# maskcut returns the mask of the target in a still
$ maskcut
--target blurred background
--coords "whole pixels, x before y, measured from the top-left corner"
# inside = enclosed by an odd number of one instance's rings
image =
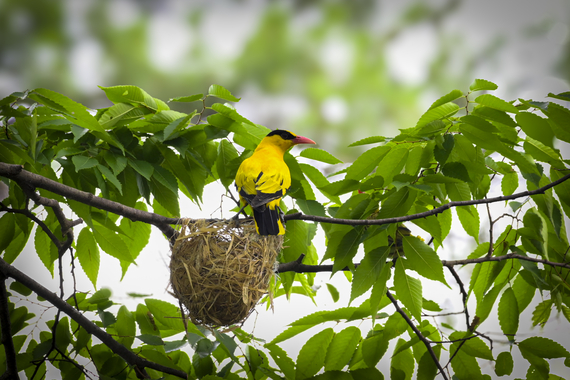
[[[448,0],[414,1],[337,0],[321,1],[297,0],[287,1],[243,0],[210,1],[94,0],[0,0],[0,96],[26,89],[45,87],[62,93],[94,109],[108,104],[98,86],[129,84],[140,86],[153,96],[166,100],[173,97],[206,92],[211,83],[221,84],[243,99],[237,106],[239,111],[252,121],[273,128],[286,128],[318,138],[321,147],[349,161],[361,151],[345,145],[369,135],[393,135],[396,128],[409,128],[434,100],[455,88],[466,91],[474,78],[490,79],[499,85],[498,95],[508,98],[520,97],[541,99],[549,92],[565,91],[570,78],[569,1],[493,0],[472,1]]]
[[[241,114],[256,123],[272,128],[288,129],[311,138],[345,162],[352,161],[363,151],[346,145],[370,135],[394,136],[399,128],[410,128],[434,100],[454,89],[466,90],[475,77],[498,83],[497,95],[509,101],[518,97],[543,101],[548,92],[567,92],[570,79],[570,2],[566,0],[483,0],[381,1],[367,0],[337,1],[196,0],[192,1],[114,0],[0,0],[0,98],[19,90],[47,87],[95,109],[110,104],[97,86],[136,85],[162,100],[205,92],[212,83],[221,84],[242,100],[235,106]],[[127,292],[148,294],[177,303],[167,292],[169,249],[161,234],[153,228],[151,242],[122,281],[116,260],[103,254],[98,286],[113,288],[114,300],[133,308],[142,300],[129,298]],[[349,283],[341,274],[331,280],[325,273],[318,275],[316,283],[332,282],[341,292],[341,300],[335,304],[326,290],[319,291],[316,306],[306,297],[294,295],[290,303],[282,297],[276,300],[275,314],[260,307],[243,328],[268,341],[274,338],[287,324],[310,312],[347,306]],[[224,190],[211,184],[201,209],[187,200],[181,200],[184,217],[210,217],[219,208]],[[32,271],[41,283],[58,286],[36,257],[32,240],[14,265]],[[473,248],[473,239],[452,231],[442,259],[465,257]],[[458,293],[426,286],[426,297],[439,302],[449,310],[457,309]],[[293,359],[303,343],[312,335],[313,330],[282,344]],[[548,324],[546,334],[553,337],[569,336],[555,324]],[[532,335],[529,315],[519,328],[521,339]],[[484,332],[504,341],[497,322],[494,328]],[[93,288],[81,272],[79,288],[86,291]],[[188,104],[170,104],[173,108],[186,112],[193,111]],[[389,370],[389,355],[384,356],[379,367]],[[490,363],[483,372],[493,373]],[[522,364],[521,375],[525,373],[528,364]]]

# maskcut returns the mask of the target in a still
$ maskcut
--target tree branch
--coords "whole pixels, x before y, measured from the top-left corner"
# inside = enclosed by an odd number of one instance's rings
[[[411,215],[381,219],[339,219],[335,218],[310,215],[305,215],[300,212],[283,216],[285,220],[302,220],[319,222],[324,223],[352,225],[380,225],[404,222],[423,218],[438,214],[453,207],[492,203],[516,199],[521,197],[542,194],[547,190],[569,179],[570,179],[570,174],[569,174],[547,185],[535,190],[521,192],[507,196],[502,196],[491,198],[466,201],[453,201],[428,211]]]
[[[468,329],[470,324],[469,319],[470,321],[469,314],[467,304],[467,293],[465,290],[464,285],[461,279],[458,274],[455,270],[453,266],[446,266],[455,279],[459,286],[462,297],[464,308],[464,312],[466,319],[466,325]]]
[[[429,340],[425,337],[423,335],[403,310],[401,309],[396,300],[392,295],[388,289],[385,293],[395,307],[397,312],[402,316],[407,323],[412,329],[416,335],[424,344],[437,367],[444,379],[448,380],[448,378],[443,369],[435,353],[432,348]]]
[[[136,209],[121,204],[104,198],[98,197],[93,194],[79,190],[34,173],[24,170],[21,165],[13,165],[0,162],[0,175],[16,181],[23,189],[27,188],[41,188],[73,200],[107,211],[123,216],[133,221],[140,221],[157,226],[170,240],[177,232],[169,225],[178,223],[179,218],[168,218],[157,214]]]
[[[145,374],[144,368],[149,368],[186,379],[188,375],[184,372],[156,363],[147,360],[137,355],[118,342],[110,335],[96,325],[73,307],[46,288],[14,267],[8,264],[2,259],[0,259],[0,270],[5,276],[13,278],[27,287],[65,313],[74,320],[89,333],[95,336],[113,351],[113,352],[121,357],[139,373]]]

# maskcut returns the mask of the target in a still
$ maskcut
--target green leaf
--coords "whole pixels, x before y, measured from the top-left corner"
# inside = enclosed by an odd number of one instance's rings
[[[387,351],[389,343],[389,339],[385,337],[383,333],[378,333],[380,334],[370,336],[363,340],[361,344],[362,348],[362,353],[364,361],[368,367],[375,367],[379,361]],[[404,319],[400,317],[401,321]]]
[[[410,312],[417,321],[421,321],[422,299],[422,285],[420,281],[410,276],[406,275],[403,260],[396,260],[396,267],[394,275],[394,288],[399,299]]]
[[[415,362],[413,355],[410,349],[408,348],[392,356],[390,364],[390,375],[391,379],[407,380],[411,380],[412,376],[414,372]],[[399,339],[396,345],[396,351],[407,342],[403,339]]]
[[[203,98],[204,94],[194,94],[194,95],[178,97],[169,99],[168,103],[169,102],[192,102],[200,100]]]
[[[149,345],[160,346],[164,345],[164,342],[159,336],[147,334],[143,334],[135,336],[144,343]]]
[[[459,179],[466,182],[472,182],[469,176],[468,171],[464,164],[459,162],[447,162],[442,168],[442,173],[447,176]]]
[[[211,85],[208,91],[208,94],[227,101],[237,102],[242,98],[237,98],[230,93],[227,89],[219,85],[214,84],[212,85]]]
[[[539,141],[552,148],[555,135],[547,119],[543,118],[536,114],[529,112],[519,112],[516,116],[516,121],[520,127],[527,136]]]
[[[553,301],[550,299],[542,301],[538,304],[533,312],[532,320],[533,322],[533,326],[540,325],[544,327],[550,316],[553,304]]]
[[[420,239],[414,236],[403,236],[403,246],[406,257],[406,267],[415,271],[424,277],[436,281],[438,281],[449,287],[445,279],[443,271],[443,266],[440,259],[435,251]]]
[[[99,86],[105,93],[108,99],[114,103],[132,103],[139,104],[155,112],[159,110],[159,106],[156,100],[139,87],[130,85],[120,85],[122,86],[105,87]]]
[[[10,213],[5,213],[0,219],[0,229],[2,232],[0,235],[0,252],[3,252],[10,244],[13,239],[15,233],[15,229],[16,223],[14,214]],[[36,231],[40,231],[39,227]],[[38,232],[36,232],[37,237]]]
[[[523,349],[541,358],[546,358],[548,359],[565,357],[566,358],[570,357],[570,353],[561,345],[553,340],[543,337],[538,336],[534,336],[526,339],[522,341],[518,344],[519,348]]]
[[[124,347],[130,348],[133,344],[136,332],[135,318],[127,308],[124,305],[119,308],[117,315],[117,320],[115,324],[115,328],[117,332],[118,336],[118,340]]]
[[[458,111],[460,107],[454,103],[448,102],[433,108],[430,108],[427,112],[422,115],[416,125],[416,129],[422,127],[435,120],[441,120],[452,116]]]
[[[463,92],[459,90],[455,89],[456,90],[453,90],[449,93],[443,96],[434,102],[429,108],[430,110],[452,101],[453,101],[464,96]]]
[[[99,123],[88,111],[84,105],[78,103],[63,95],[47,89],[40,88],[33,90],[33,91],[45,99],[52,101],[61,106],[68,114],[68,118],[72,118],[73,122],[83,128],[94,131],[104,132],[104,128]],[[41,102],[44,99],[36,99]]]
[[[469,88],[471,92],[478,91],[490,91],[495,90],[499,87],[494,83],[483,79],[475,79],[473,83],[471,84]]]
[[[495,364],[495,372],[497,376],[511,375],[514,368],[514,362],[511,353],[507,351],[502,352],[497,356]]]
[[[501,188],[504,196],[512,195],[515,192],[519,185],[519,178],[518,173],[514,172],[513,173],[509,173],[504,175],[501,181]]]
[[[148,298],[144,302],[154,317],[154,321],[159,324],[176,333],[180,332],[185,331],[184,325],[182,320],[181,315],[179,308],[166,301]]]
[[[122,196],[122,184],[113,173],[111,170],[106,167],[102,165],[98,164],[97,169],[99,170],[106,180],[110,181],[115,187],[119,192]]]
[[[383,142],[387,139],[386,138],[382,136],[370,136],[350,144],[348,147],[352,147],[370,144]]]
[[[324,365],[325,371],[342,370],[347,365],[354,354],[361,339],[361,334],[360,329],[354,326],[350,326],[335,334],[327,350]]]
[[[319,161],[333,165],[343,163],[343,162],[338,159],[328,152],[324,150],[316,148],[307,148],[301,151],[300,156],[303,157]]]
[[[332,284],[328,283],[326,283],[327,288],[332,298],[335,303],[339,301],[340,295],[337,289]]]
[[[78,259],[81,266],[96,290],[97,287],[97,280],[100,264],[100,255],[98,247],[94,238],[89,228],[85,226],[81,231],[78,237],[76,247],[76,256]]]
[[[115,128],[117,124],[124,125],[138,119],[142,118],[148,111],[141,108],[141,107],[130,104],[124,103],[118,103],[111,107],[99,117],[99,122],[103,128],[108,129]]]
[[[475,357],[468,354],[461,348],[459,350],[459,343],[453,343],[450,349],[450,355],[454,355],[452,360],[451,365],[456,377],[459,379],[484,379],[482,376],[480,367]]]
[[[94,158],[81,155],[75,155],[73,156],[72,157],[72,161],[74,165],[77,172],[84,169],[88,169],[96,166],[100,163]]]
[[[479,215],[476,208],[473,206],[460,206],[455,208],[459,219],[465,231],[476,240],[477,244],[479,240],[479,230],[480,222]]]
[[[559,151],[555,150],[539,141],[527,136],[524,143],[524,148],[527,153],[532,155],[534,159],[544,162],[550,163],[558,168],[563,169],[565,165],[562,164]]]
[[[227,139],[222,139],[218,147],[218,155],[216,161],[216,168],[221,181],[224,187],[228,188],[234,182],[235,176],[237,172],[237,165],[232,165],[232,162],[238,158],[239,154],[233,145]]]
[[[146,161],[138,160],[129,158],[128,161],[129,165],[138,173],[145,178],[150,181],[151,178],[154,171],[154,169],[153,165]]]
[[[40,259],[45,266],[50,272],[53,278],[54,263],[58,257],[58,253],[57,249],[55,245],[48,236],[41,228],[37,228],[35,233],[34,240],[34,246],[37,254]]]
[[[348,266],[353,267],[352,259],[356,254],[361,241],[361,237],[363,232],[363,228],[351,228],[348,232],[343,234],[340,232],[334,235],[335,237],[335,242],[338,242],[338,245],[332,245],[333,250],[329,250],[329,246],[326,253],[327,257],[334,257],[333,274],[343,269]],[[342,234],[341,239],[337,238]]]
[[[140,222],[134,222],[127,218],[121,218],[120,227],[123,232],[120,236],[129,247],[131,252],[131,256],[136,259],[142,250],[149,242],[151,233],[151,227],[148,223]],[[147,211],[146,203],[140,202],[136,202],[135,208],[143,211]]]
[[[325,361],[327,350],[335,334],[333,328],[327,328],[314,335],[305,343],[299,352],[296,365],[295,379],[298,380],[306,379],[314,375],[322,368],[325,363]]]
[[[514,113],[518,113],[519,111],[515,106],[510,103],[503,100],[493,95],[489,94],[484,94],[477,97],[474,101],[477,103],[502,111]]]
[[[370,149],[359,156],[352,165],[348,167],[347,172],[345,179],[351,179],[359,181],[365,177],[372,172],[385,155],[392,149],[388,146],[379,146]]]
[[[376,282],[390,252],[390,247],[384,246],[372,250],[366,254],[359,265],[354,272],[354,276],[352,286],[351,288],[350,301],[351,302],[357,297],[365,293]]]
[[[28,287],[17,281],[13,281],[10,285],[10,289],[15,291],[25,296],[29,296],[32,292],[32,290],[28,288]]]
[[[174,191],[169,187],[164,186],[163,183],[156,178],[155,179],[154,174],[150,184],[150,188],[155,199],[171,216],[176,217],[180,216],[180,211],[178,195],[178,191]],[[165,180],[165,177],[161,177],[157,177]]]
[[[514,337],[517,332],[519,323],[519,313],[517,299],[513,290],[510,286],[504,292],[499,302],[498,309],[498,316],[500,325],[503,332],[507,336],[510,341],[514,341]]]
[[[93,230],[93,235],[98,245],[108,254],[118,259],[122,262],[133,263],[134,261],[130,252],[129,248],[119,236],[114,232],[105,227],[101,226],[97,224]]]
[[[292,359],[288,357],[286,352],[280,347],[276,345],[266,345],[271,356],[279,368],[283,373],[287,379],[291,379],[295,378],[295,364]]]

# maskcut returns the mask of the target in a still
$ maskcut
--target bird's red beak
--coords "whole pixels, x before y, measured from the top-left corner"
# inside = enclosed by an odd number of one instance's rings
[[[301,144],[316,144],[314,141],[308,138],[301,136],[296,136],[292,141],[294,145]]]

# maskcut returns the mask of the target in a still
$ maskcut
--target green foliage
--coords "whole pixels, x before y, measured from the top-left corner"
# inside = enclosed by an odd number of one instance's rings
[[[292,173],[292,186],[288,194],[289,215],[298,213],[349,220],[344,224],[288,220],[281,262],[295,261],[305,253],[304,264],[313,265],[330,259],[333,275],[345,271],[350,282],[349,305],[361,298],[358,305],[314,312],[291,323],[270,342],[262,344],[252,335],[235,326],[230,330],[208,330],[181,320],[179,307],[162,300],[147,298],[133,310],[113,304],[109,289],[97,289],[102,254],[115,257],[124,277],[150,239],[150,226],[39,188],[40,194],[67,206],[83,222],[73,243],[75,257],[96,291],[90,295],[78,292],[67,300],[122,345],[151,361],[187,372],[190,378],[236,378],[245,373],[250,379],[383,378],[376,365],[388,354],[391,379],[435,379],[439,369],[433,355],[458,378],[487,378],[481,363],[494,360],[496,376],[510,375],[515,367],[511,352],[494,353],[478,331],[489,318],[497,318],[502,333],[530,364],[529,373],[545,378],[552,376],[548,360],[570,356],[562,344],[534,335],[521,341],[519,327],[523,319],[544,327],[554,310],[570,320],[570,289],[568,282],[568,240],[564,221],[570,214],[570,180],[522,197],[516,191],[539,189],[568,175],[568,158],[561,157],[560,142],[569,142],[569,110],[554,102],[506,101],[484,91],[494,91],[498,85],[478,78],[466,93],[456,89],[436,100],[417,122],[394,137],[370,136],[350,145],[368,148],[356,159],[328,178],[311,161],[337,166],[343,162],[322,149],[310,148],[300,152],[301,160],[287,153],[285,159]],[[207,94],[184,95],[165,102],[134,86],[101,87],[112,105],[93,111],[63,95],[43,88],[11,95],[0,101],[0,160],[23,166],[27,171],[124,206],[176,218],[183,216],[179,204],[180,193],[201,206],[205,185],[216,181],[230,192],[237,168],[269,130],[244,118],[232,105],[220,101],[236,102],[240,100],[221,86],[212,84]],[[20,332],[37,317],[9,297],[9,312],[18,365],[28,375],[46,373],[46,360],[68,378],[81,378],[80,368],[56,355],[89,358],[100,377],[114,377],[116,368],[125,368],[121,378],[136,378],[137,373],[106,345],[94,343],[84,327],[66,316],[51,320],[39,336],[28,339]],[[31,235],[38,257],[53,277],[66,234],[52,208],[35,208],[28,203],[29,190],[7,176],[1,178],[9,194],[2,202],[0,245],[3,260],[10,264],[19,256]],[[474,269],[462,291],[476,305],[466,328],[436,323],[425,315],[447,311],[428,294],[432,282],[455,290],[458,278],[448,277],[444,267],[466,264]],[[270,285],[274,297],[296,293],[315,298],[314,274],[286,272]],[[454,255],[458,262],[442,261],[441,252],[452,226],[468,235],[474,248]],[[295,360],[279,344],[310,330],[313,334],[307,338]],[[509,206],[493,217],[482,203],[496,195],[511,196]],[[31,297],[34,290],[14,281],[9,288],[18,296]],[[196,104],[198,108],[185,113],[169,109],[169,102]],[[409,320],[389,307],[388,288]],[[396,234],[403,221],[421,236]],[[326,235],[326,249],[315,241],[317,227]],[[344,291],[326,283],[334,303]],[[428,349],[409,323],[413,324],[430,343]],[[500,235],[495,227],[499,220],[507,221]],[[543,298],[538,304],[531,303],[538,290]],[[350,225],[366,219],[377,225]],[[567,92],[550,98],[567,100]],[[148,369],[157,378],[166,374]],[[401,219],[381,224],[383,218]],[[492,241],[484,230],[490,225]],[[448,210],[449,202],[462,202]],[[363,251],[360,264],[353,261]],[[387,352],[392,340],[396,349]],[[5,369],[6,355],[0,361]]]

